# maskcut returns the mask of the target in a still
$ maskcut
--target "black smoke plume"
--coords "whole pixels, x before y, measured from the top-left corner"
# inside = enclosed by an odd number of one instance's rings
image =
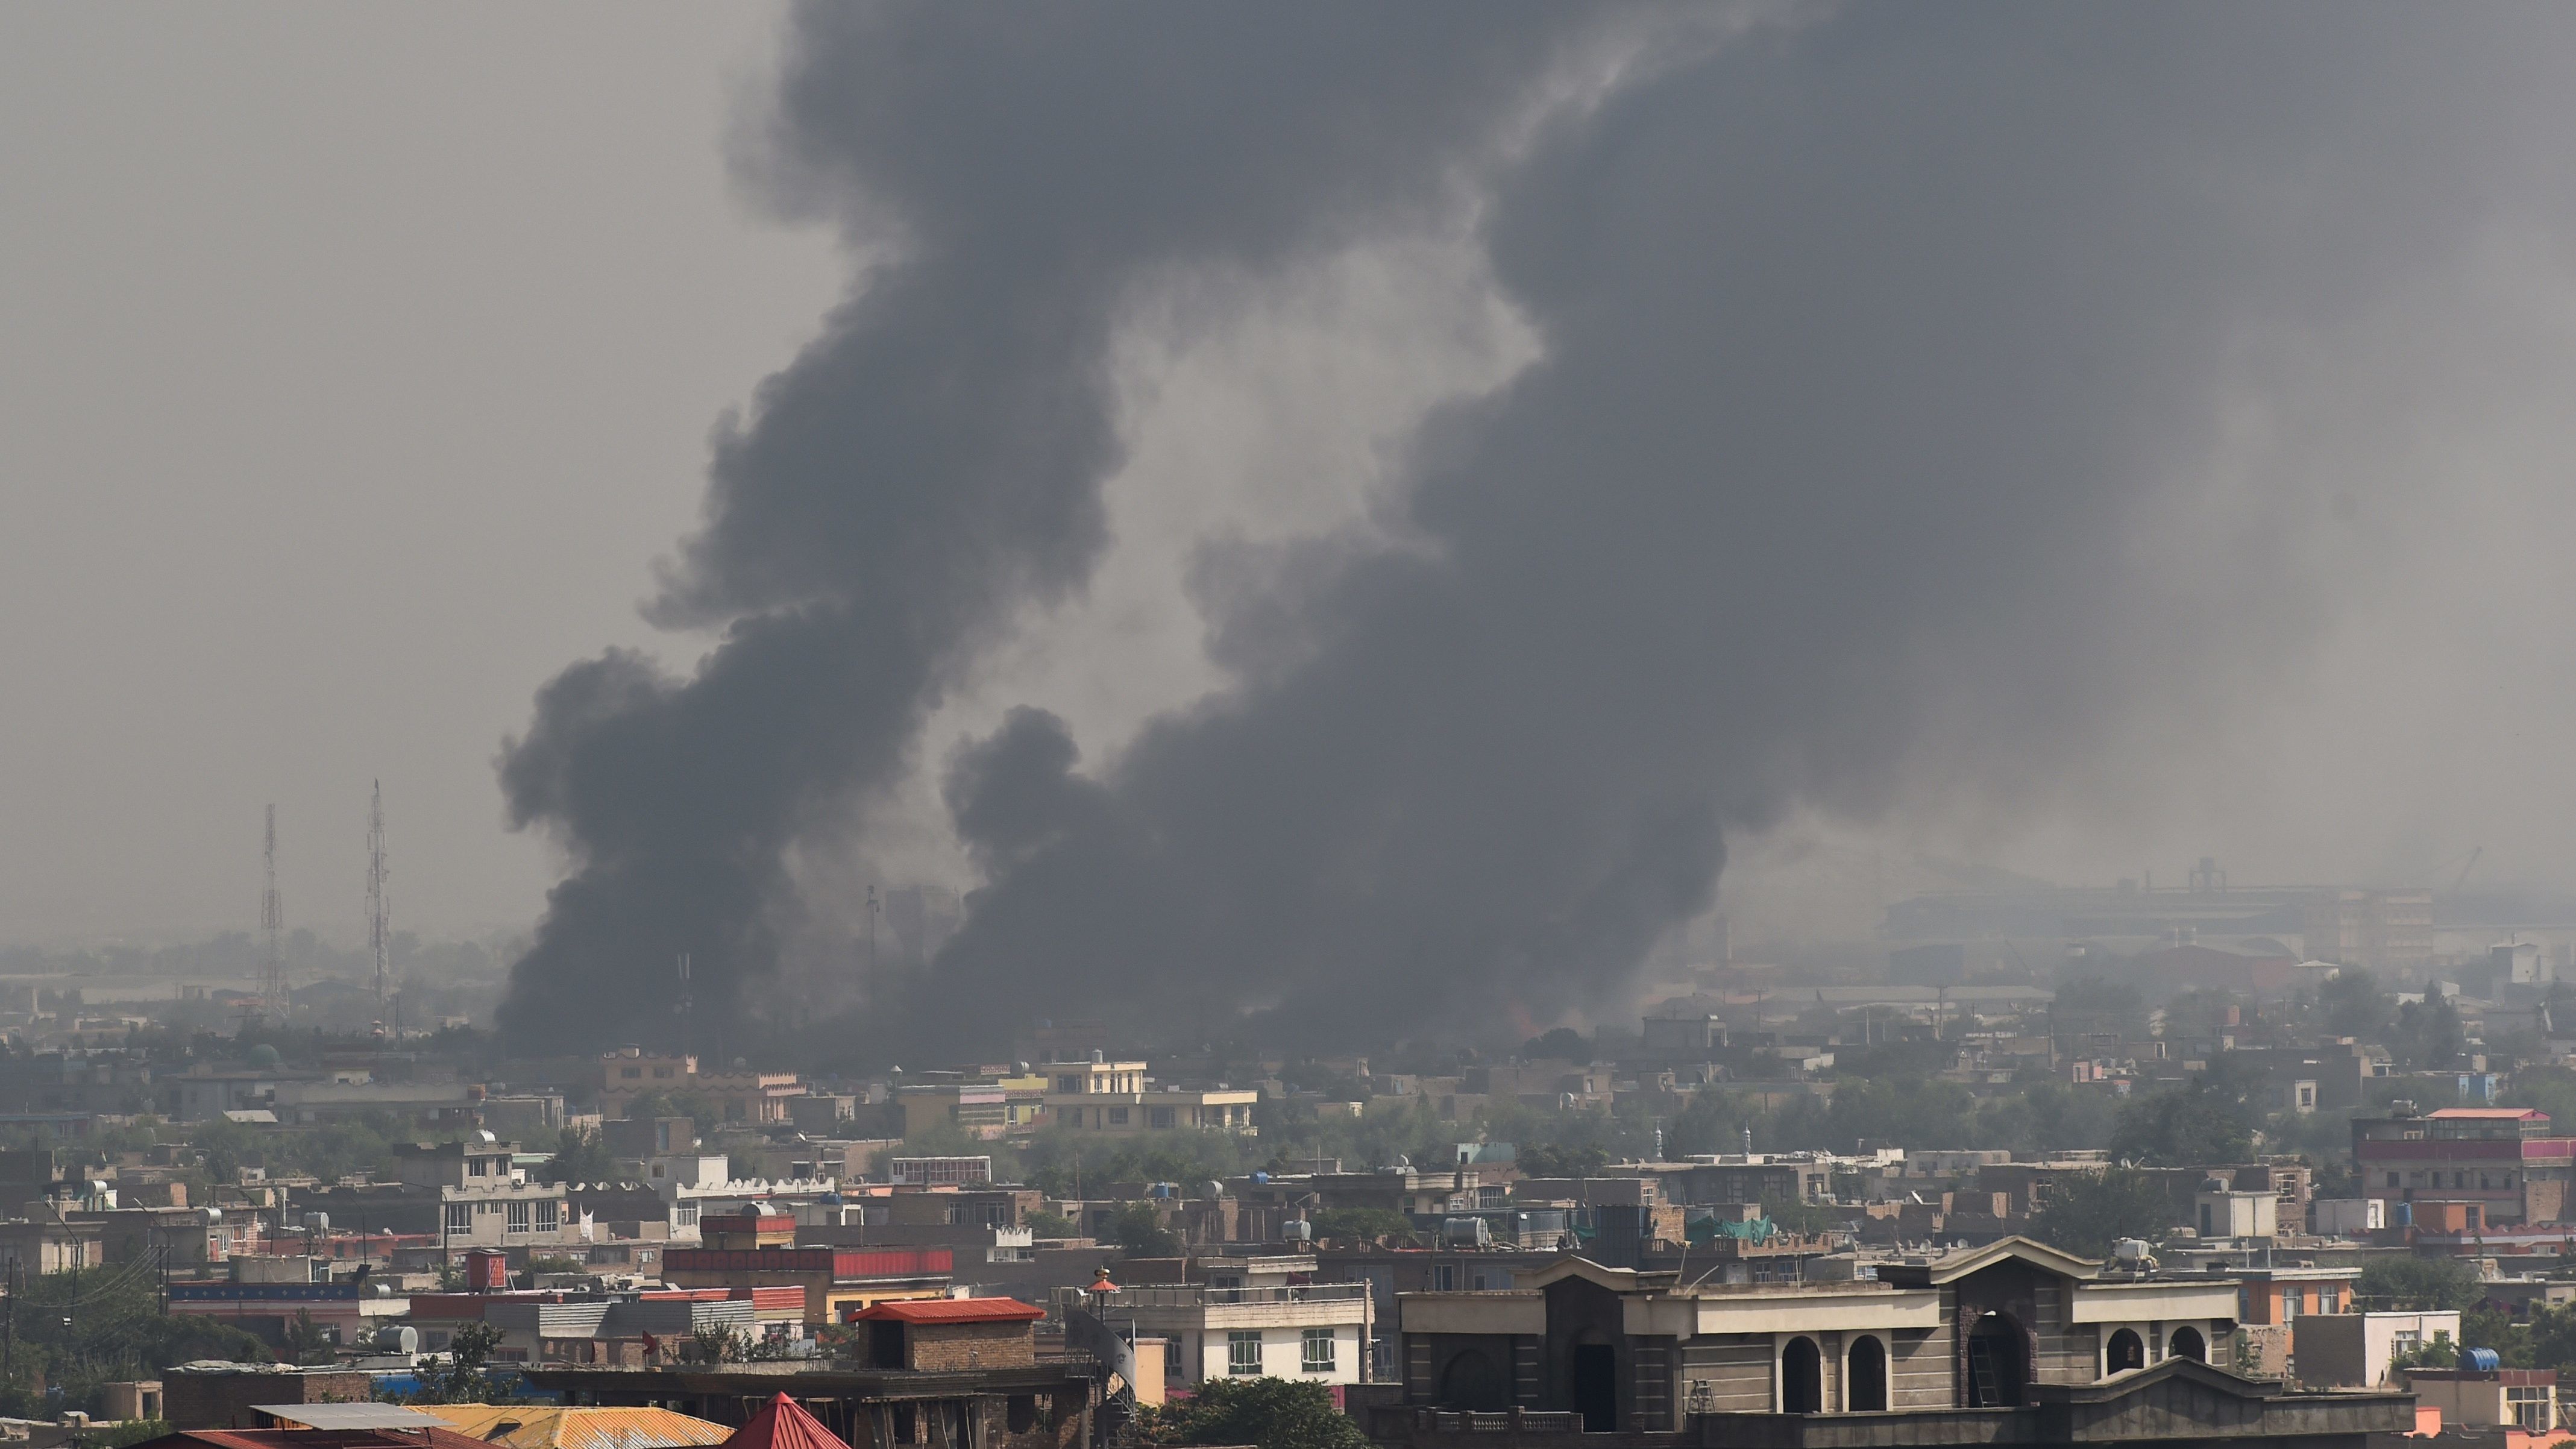
[[[1450,206],[1459,176],[1486,160],[1511,110],[1592,22],[1550,6],[1008,7],[941,3],[809,6],[797,12],[764,174],[782,210],[836,217],[868,263],[817,343],[760,389],[751,418],[719,431],[705,516],[654,608],[660,623],[724,629],[723,642],[684,680],[620,651],[573,666],[543,688],[529,732],[505,746],[500,772],[513,823],[553,834],[574,861],[512,982],[507,1021],[524,1042],[721,1041],[797,921],[786,856],[812,832],[839,829],[898,773],[920,721],[1013,607],[1077,587],[1104,542],[1099,483],[1119,459],[1105,372],[1113,324],[1138,287],[1167,269],[1259,271]],[[674,959],[685,953],[694,969],[684,1012]]]
[[[2571,22],[2551,12],[2204,6],[1846,7],[1770,19],[1698,48],[1650,47],[1605,97],[1506,147],[1602,11],[1185,7],[1000,13],[946,6],[804,13],[781,111],[782,185],[866,235],[896,219],[895,255],[718,450],[709,516],[663,606],[675,621],[728,623],[728,643],[684,684],[612,655],[558,678],[503,770],[516,819],[558,831],[580,860],[516,979],[521,1016],[645,1013],[662,1003],[621,989],[685,948],[723,972],[699,997],[717,1011],[775,954],[791,846],[844,820],[897,773],[925,713],[1017,603],[1077,588],[1103,544],[1098,485],[1117,461],[1100,368],[1122,304],[1169,269],[1254,269],[1386,233],[1473,190],[1492,272],[1544,349],[1522,376],[1425,426],[1381,548],[1339,539],[1283,559],[1208,558],[1211,647],[1233,686],[1089,763],[1059,720],[1027,708],[953,759],[946,800],[984,879],[960,932],[917,979],[883,985],[878,1021],[911,1053],[965,1049],[1035,1016],[1113,1015],[1141,1035],[1261,1013],[1316,1042],[1548,1014],[1616,985],[1661,934],[1709,904],[1728,835],[1803,803],[1868,813],[1922,779],[2027,807],[2086,785],[2112,728],[2182,731],[2322,617],[2319,559],[2334,556],[2318,479],[2244,464],[2247,406],[2321,374],[2357,323],[2454,266],[2503,218],[2563,233],[2564,166],[2544,139]]]

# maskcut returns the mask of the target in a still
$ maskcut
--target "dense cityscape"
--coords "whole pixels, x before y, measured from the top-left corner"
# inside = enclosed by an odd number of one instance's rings
[[[176,1429],[386,1429],[654,1410],[653,1443],[717,1442],[783,1392],[846,1442],[1074,1442],[1093,1433],[1185,1443],[1301,1411],[1262,1395],[1316,1390],[1324,1442],[1451,1443],[1450,1435],[1623,1433],[1696,1443],[1735,1416],[1871,1415],[1877,1436],[1960,1408],[2071,1416],[2108,1433],[2168,1382],[2265,1437],[2553,1427],[2558,1375],[2576,1364],[2576,1074],[2576,924],[2454,922],[2433,890],[2232,889],[2208,860],[2184,887],[1949,892],[1892,903],[1875,967],[1752,960],[1715,917],[1664,954],[1633,1027],[1554,1028],[1502,1050],[1404,1044],[1368,1057],[1139,1040],[1110,1017],[1036,1024],[1005,1061],[913,1061],[857,1074],[767,1055],[718,1061],[654,1045],[551,1056],[512,1053],[473,986],[478,949],[401,943],[409,972],[374,981],[366,955],[282,940],[264,977],[201,968],[264,946],[248,935],[186,951],[58,959],[5,981],[0,1248],[11,1276],[8,1411],[96,1443]],[[954,902],[906,888],[898,950],[936,951]],[[421,1021],[442,990],[467,1011]]]
[[[0,1],[0,1449],[1996,1449],[2576,1449],[2576,759],[2556,733],[2576,712],[2576,6],[1825,0],[380,0]]]

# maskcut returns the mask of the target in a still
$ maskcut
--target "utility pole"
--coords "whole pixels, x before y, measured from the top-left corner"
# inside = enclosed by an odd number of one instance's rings
[[[374,962],[377,1017],[380,1025],[386,1014],[389,983],[390,951],[389,911],[386,893],[387,869],[384,816],[380,781],[375,781],[372,795],[368,839],[368,864],[367,883],[371,949]]]
[[[676,964],[679,993],[675,1010],[680,1022],[680,1049],[683,1055],[689,1054],[693,1009],[691,978],[691,954],[683,952],[677,956]]]
[[[281,947],[282,907],[277,881],[275,806],[267,806],[264,854],[265,887],[262,906],[262,928],[265,940],[263,1006],[278,1024],[283,1024],[288,1016],[284,1001],[284,972]]]

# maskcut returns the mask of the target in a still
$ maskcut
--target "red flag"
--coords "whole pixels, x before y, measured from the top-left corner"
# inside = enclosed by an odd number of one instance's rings
[[[648,1331],[642,1334],[642,1344],[644,1351],[648,1358],[657,1355],[660,1347],[659,1339]]]

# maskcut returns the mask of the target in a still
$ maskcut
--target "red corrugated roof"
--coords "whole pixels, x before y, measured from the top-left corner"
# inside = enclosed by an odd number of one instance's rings
[[[1010,1298],[971,1298],[967,1299],[923,1299],[883,1301],[853,1316],[852,1321],[889,1320],[914,1323],[1031,1322],[1045,1317],[1044,1310]]]
[[[721,1449],[851,1449],[847,1444],[782,1392],[725,1441]]]

